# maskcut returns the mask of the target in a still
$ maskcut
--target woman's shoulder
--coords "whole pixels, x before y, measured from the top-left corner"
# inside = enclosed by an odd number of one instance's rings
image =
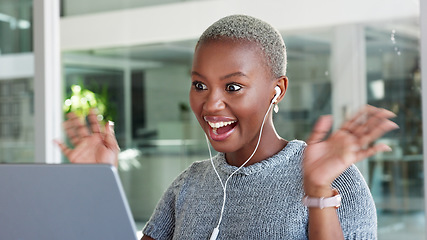
[[[361,173],[355,165],[352,165],[342,173],[339,177],[335,179],[332,185],[335,188],[340,192],[342,198],[342,202],[337,212],[340,219],[341,225],[346,238],[361,239],[376,239],[377,230],[376,229],[377,225],[376,210],[374,201],[369,188]]]
[[[359,170],[356,165],[353,164],[348,168],[339,176],[333,181],[332,185],[337,188],[341,191],[348,192],[353,192],[357,189],[358,190],[365,189],[369,191],[369,189],[367,189],[367,184],[363,176]]]
[[[343,201],[344,201],[348,204],[358,208],[361,205],[372,207],[375,208],[372,196],[369,188],[363,176],[359,170],[356,165],[352,165],[347,169],[338,177],[333,181],[332,186],[337,189],[341,193]]]
[[[304,151],[307,145],[304,141],[300,140],[292,140],[287,143],[287,145],[276,155],[282,158],[287,158],[289,163],[295,164],[296,162],[300,163],[301,162],[303,157]]]
[[[301,140],[296,139],[289,141],[283,150],[288,154],[295,155],[302,155],[307,145],[306,142],[305,142]]]
[[[211,167],[211,160],[207,159],[203,160],[200,160],[192,162],[191,165],[184,171],[188,174],[200,173],[205,171],[209,168]]]
[[[187,181],[191,179],[196,178],[202,175],[203,175],[204,170],[205,171],[209,168],[210,164],[210,160],[198,160],[200,161],[195,161],[191,163],[188,167],[179,174],[172,183],[172,187],[176,187],[181,185]]]
[[[365,201],[372,202],[372,196],[369,188],[363,176],[359,170],[356,165],[353,164],[348,168],[339,176],[333,181],[332,186],[337,189],[343,197],[343,200],[345,196],[347,200],[351,200],[351,202]]]

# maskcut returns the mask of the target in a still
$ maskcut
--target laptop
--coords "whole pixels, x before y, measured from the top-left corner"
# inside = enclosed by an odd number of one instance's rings
[[[25,239],[48,240],[52,239],[71,240],[116,239],[127,240],[137,240],[135,224],[119,177],[116,168],[110,165],[96,164],[0,164],[0,239],[16,240]]]

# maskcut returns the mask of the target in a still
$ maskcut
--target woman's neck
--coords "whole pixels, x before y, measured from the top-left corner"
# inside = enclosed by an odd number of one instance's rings
[[[278,153],[287,145],[288,141],[282,138],[274,131],[270,131],[264,132],[259,144],[258,148],[253,156],[244,166],[248,166],[256,163],[266,159]],[[235,152],[225,153],[225,157],[228,164],[239,167],[248,160],[248,159],[252,154],[256,147],[256,142],[246,145],[248,146]]]

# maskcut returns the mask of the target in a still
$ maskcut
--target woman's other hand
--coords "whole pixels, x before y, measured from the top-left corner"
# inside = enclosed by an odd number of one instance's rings
[[[304,174],[304,189],[307,195],[315,197],[324,197],[326,193],[330,194],[332,181],[354,163],[358,162],[379,152],[391,151],[390,147],[382,143],[374,144],[377,139],[386,133],[390,131],[398,128],[398,125],[389,119],[396,116],[391,111],[367,105],[351,118],[344,123],[341,128],[332,133],[326,140],[325,138],[331,129],[332,123],[332,116],[324,116],[319,118],[307,142],[308,145],[305,151],[303,164]]]
[[[66,133],[70,141],[74,148],[67,147],[63,142],[56,140],[55,141],[58,145],[65,156],[73,163],[100,163],[111,164],[117,167],[118,161],[118,154],[120,150],[114,134],[113,126],[108,121],[105,127],[101,128],[94,109],[91,109],[88,118],[89,126],[86,125],[85,121],[72,112],[67,115],[68,120],[65,121],[63,125],[66,131]]]

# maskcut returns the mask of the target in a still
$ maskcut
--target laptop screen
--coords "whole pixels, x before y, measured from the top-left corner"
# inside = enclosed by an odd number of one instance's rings
[[[133,218],[116,169],[109,165],[97,164],[93,165],[89,164],[0,164],[0,239],[74,239],[136,239],[136,231]]]

